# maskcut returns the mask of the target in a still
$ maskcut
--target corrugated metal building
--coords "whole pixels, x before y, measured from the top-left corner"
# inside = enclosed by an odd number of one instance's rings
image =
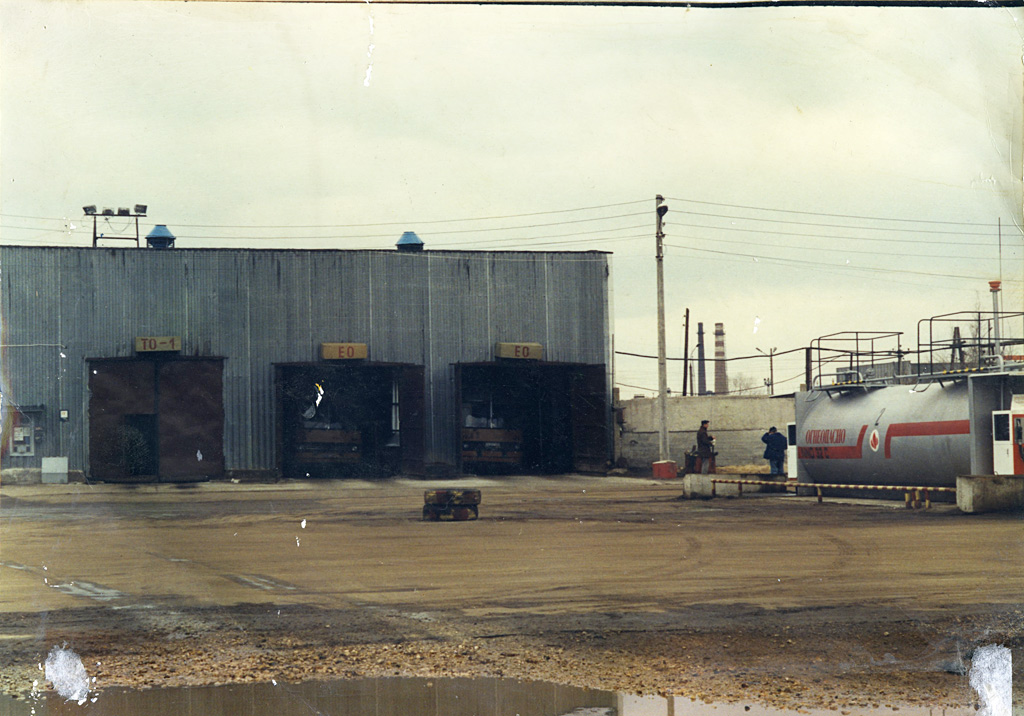
[[[500,252],[58,248],[0,246],[0,288],[2,292],[5,435],[3,467],[36,468],[43,457],[67,457],[70,470],[109,480],[187,480],[254,472],[284,476],[413,473],[498,469],[549,472],[602,469],[610,456],[608,259],[604,252]]]

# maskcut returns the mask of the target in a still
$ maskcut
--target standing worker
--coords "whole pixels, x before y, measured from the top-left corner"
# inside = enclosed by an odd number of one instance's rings
[[[778,432],[775,426],[771,426],[761,439],[766,445],[765,451],[763,457],[769,461],[771,475],[784,475],[783,465],[788,446],[788,442],[785,436]]]
[[[697,446],[697,454],[701,463],[700,470],[701,474],[709,474],[714,454],[714,437],[707,432],[710,424],[710,420],[702,420],[700,427],[696,434]]]

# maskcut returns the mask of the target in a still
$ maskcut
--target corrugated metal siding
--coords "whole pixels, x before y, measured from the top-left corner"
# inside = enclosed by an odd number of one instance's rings
[[[6,363],[11,375],[28,377],[4,390],[4,400],[10,405],[31,406],[42,405],[53,406],[65,388],[65,360],[61,358],[61,335],[59,309],[52,299],[60,294],[60,278],[56,255],[39,256],[33,270],[39,271],[39,281],[16,289],[8,282],[16,275],[13,269],[0,265],[0,279],[4,284],[3,305],[6,317],[24,317],[29,320],[3,321]],[[35,457],[10,457],[9,464],[13,467],[37,466],[40,454],[57,454],[43,451],[57,448],[45,442],[37,448]],[[58,435],[56,415],[49,409],[40,422],[50,442]],[[13,290],[5,290],[9,284]]]
[[[180,335],[185,355],[224,356],[225,462],[227,469],[273,469],[275,462],[273,363],[316,361],[321,342],[366,342],[373,361],[424,364],[427,383],[426,461],[455,463],[457,419],[452,364],[491,360],[496,341],[536,341],[545,344],[545,360],[603,365],[609,359],[607,255],[601,253],[320,251],[145,249],[0,247],[0,282],[10,383],[4,394],[21,404],[46,404],[47,441],[32,459],[6,460],[8,466],[38,466],[40,455],[68,455],[71,469],[85,469],[87,462],[87,359],[132,356],[136,335]],[[70,422],[58,423],[59,408],[70,410]]]
[[[461,318],[462,300],[460,279],[469,262],[454,256],[433,256],[426,254],[429,270],[428,302],[429,314],[428,318],[430,347],[429,361],[426,365],[428,414],[432,417],[428,425],[426,462],[456,464],[456,449],[460,444],[457,431],[458,406],[455,406],[453,364],[465,360],[463,328]]]

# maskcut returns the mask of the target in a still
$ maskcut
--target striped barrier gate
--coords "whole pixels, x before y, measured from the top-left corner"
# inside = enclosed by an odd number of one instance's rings
[[[818,503],[823,501],[822,488],[880,491],[904,491],[906,507],[915,509],[920,508],[923,501],[926,510],[931,507],[930,493],[934,492],[951,493],[956,494],[956,487],[899,486],[879,485],[860,485],[817,483],[786,482],[762,480],[711,478],[711,496],[716,497],[716,483],[738,485],[738,493],[742,496],[743,485],[769,485],[791,487],[816,488]]]

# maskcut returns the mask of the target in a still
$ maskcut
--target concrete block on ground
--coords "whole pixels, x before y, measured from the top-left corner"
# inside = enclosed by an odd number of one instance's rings
[[[42,472],[40,468],[5,468],[0,473],[0,484],[5,485],[33,485],[41,483]]]
[[[957,506],[963,513],[975,513],[1024,509],[1024,475],[970,475],[957,477]]]
[[[712,479],[770,481],[779,485],[765,485],[725,483],[718,482],[714,486],[715,497],[734,497],[739,496],[743,493],[750,494],[754,493],[785,492],[786,481],[784,476],[774,476],[762,474],[739,474],[721,473],[704,475],[699,473],[691,473],[684,476],[683,480],[684,490],[683,497],[688,499],[703,498],[710,498],[712,494]]]
[[[691,473],[684,476],[683,481],[684,492],[683,496],[688,499],[707,498],[712,498],[712,478],[725,477],[734,477],[717,474],[709,474]],[[739,486],[734,484],[716,484],[714,488],[716,497],[734,497],[739,495]]]
[[[41,482],[44,484],[68,484],[68,457],[42,457]]]
[[[711,488],[710,475],[705,475],[690,473],[683,476],[683,497],[686,499],[711,498]]]

